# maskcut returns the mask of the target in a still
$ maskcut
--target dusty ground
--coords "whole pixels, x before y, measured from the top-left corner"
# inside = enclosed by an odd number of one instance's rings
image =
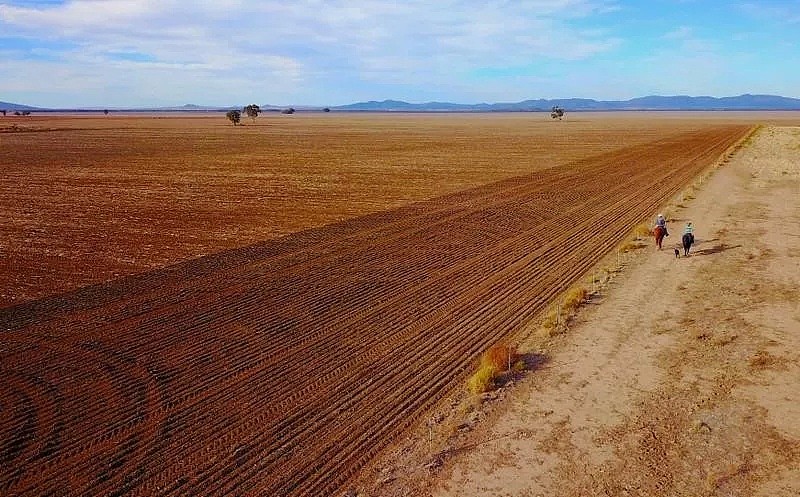
[[[234,127],[221,115],[119,115],[42,115],[0,118],[0,289],[1,308],[232,249],[509,178],[613,150],[728,121],[750,124],[752,117],[712,113],[666,115],[650,120],[643,114],[611,113],[575,116],[563,122],[554,122],[544,113],[425,115],[313,113],[286,116],[272,113]]]
[[[615,150],[722,123],[780,122],[800,119],[798,112],[576,113],[554,123],[547,113],[447,114],[300,113],[292,116],[269,113],[235,128],[220,114],[113,114],[106,116],[90,114],[36,114],[30,117],[0,117],[0,272],[0,309],[125,276],[139,274],[180,262],[285,236],[292,233],[406,205]]]
[[[554,339],[534,336],[526,342],[538,367],[525,378],[472,412],[433,417],[434,444],[417,443],[416,453],[408,446],[377,464],[358,488],[363,495],[500,496],[729,496],[800,496],[800,298],[800,127],[767,127],[726,165],[675,202],[670,211],[672,235],[662,252],[651,247],[625,265],[624,270],[581,313],[569,332]],[[695,223],[697,242],[690,257],[676,259],[672,250],[687,220]]]

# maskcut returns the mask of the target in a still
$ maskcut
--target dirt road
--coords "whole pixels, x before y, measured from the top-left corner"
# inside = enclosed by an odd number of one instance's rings
[[[760,130],[753,142],[697,189],[696,196],[670,211],[672,235],[662,252],[650,247],[617,278],[608,291],[582,312],[576,325],[556,341],[538,343],[550,357],[539,370],[514,387],[512,394],[470,433],[454,438],[455,447],[475,446],[449,460],[416,492],[421,495],[450,496],[723,496],[800,496],[800,489],[800,279],[800,127],[773,127]],[[697,243],[690,257],[676,259],[673,250],[686,221],[696,224]],[[382,495],[399,495],[409,490],[408,481],[382,487]]]

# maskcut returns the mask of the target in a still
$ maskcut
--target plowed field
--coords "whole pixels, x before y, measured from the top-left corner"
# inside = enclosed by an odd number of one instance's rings
[[[167,116],[43,116],[0,118],[0,308],[255,243],[307,229],[444,195],[666,136],[707,126],[707,121],[680,116],[652,118],[645,115],[580,115],[563,122],[552,122],[547,115],[343,115],[334,113],[326,115],[265,116],[233,128],[223,117]]]
[[[336,490],[366,462],[401,433],[455,381],[459,382],[478,353],[493,341],[518,329],[607,252],[630,230],[746,134],[748,126],[707,126],[474,188],[308,230],[280,238],[1,310],[0,389],[0,494],[9,495],[326,495]]]

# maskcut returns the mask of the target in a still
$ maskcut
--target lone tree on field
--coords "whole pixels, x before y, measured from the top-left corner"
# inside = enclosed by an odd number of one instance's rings
[[[290,108],[282,110],[281,113],[284,114],[293,114],[295,113],[295,109],[291,107]]]
[[[231,121],[234,125],[234,126],[240,123],[241,117],[241,112],[237,110],[231,110],[226,113],[226,115],[227,119]]]
[[[251,104],[245,107],[244,106],[243,112],[254,121],[261,111],[260,107],[255,104]]]
[[[552,107],[551,114],[551,118],[555,119],[562,120],[563,117],[565,112],[563,108],[557,105]]]
[[[0,111],[3,115],[4,116],[8,115],[7,114],[7,110],[3,109],[4,110],[0,110]]]
[[[106,117],[109,113],[109,110],[107,109],[106,108],[103,112],[105,116],[106,114]]]
[[[326,113],[331,111],[330,108],[326,107],[323,110],[323,112],[327,112]]]

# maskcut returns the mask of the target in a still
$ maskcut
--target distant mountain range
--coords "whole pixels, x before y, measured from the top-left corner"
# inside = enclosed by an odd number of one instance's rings
[[[646,96],[623,101],[584,99],[573,98],[565,99],[548,99],[528,100],[512,103],[500,103],[460,104],[445,102],[430,102],[416,104],[393,100],[360,102],[331,108],[338,111],[394,111],[417,112],[488,112],[511,111],[549,111],[554,106],[559,106],[568,111],[656,110],[800,110],[800,99],[779,96],[743,94],[739,96],[718,98],[707,96]]]
[[[421,112],[481,112],[548,111],[554,106],[563,107],[566,111],[677,110],[800,110],[800,99],[771,95],[745,95],[718,98],[707,96],[646,96],[623,101],[584,99],[579,98],[526,100],[521,102],[465,104],[445,102],[410,103],[396,100],[370,101],[330,107],[332,111]],[[241,108],[241,106],[218,107],[189,104],[183,106],[150,108],[110,109],[114,111],[142,112],[153,111],[215,112]],[[65,109],[43,108],[0,101],[0,110],[15,111],[19,110],[42,111],[102,111],[102,108],[80,109]],[[324,107],[302,106],[293,106],[297,111],[320,111]],[[261,105],[262,111],[277,111],[289,106]]]
[[[242,107],[225,107],[203,106],[190,104],[180,106],[151,108],[127,108],[123,109],[117,108],[108,108],[109,110],[131,112],[176,111],[187,111],[191,112],[202,111],[224,111],[232,109],[238,109]],[[55,108],[37,107],[7,102],[0,101],[0,111],[4,109],[8,111],[26,110],[43,112],[52,111],[98,112],[101,112],[105,109],[100,107],[76,108]]]
[[[38,108],[25,105],[18,104],[5,102],[0,101],[0,111],[4,110],[11,111],[24,111],[31,110],[29,111],[40,110]]]
[[[179,106],[157,107],[122,108],[114,107],[102,108],[104,107],[86,107],[82,108],[68,107],[53,108],[51,107],[36,107],[14,103],[0,101],[0,111],[4,110],[11,111],[21,111],[26,110],[42,112],[101,112],[107,109],[113,112],[225,112],[229,110],[241,110],[244,106],[212,106],[191,104],[187,104]],[[291,106],[260,105],[262,112],[278,112]],[[321,111],[324,107],[302,106],[294,106],[295,111]]]

